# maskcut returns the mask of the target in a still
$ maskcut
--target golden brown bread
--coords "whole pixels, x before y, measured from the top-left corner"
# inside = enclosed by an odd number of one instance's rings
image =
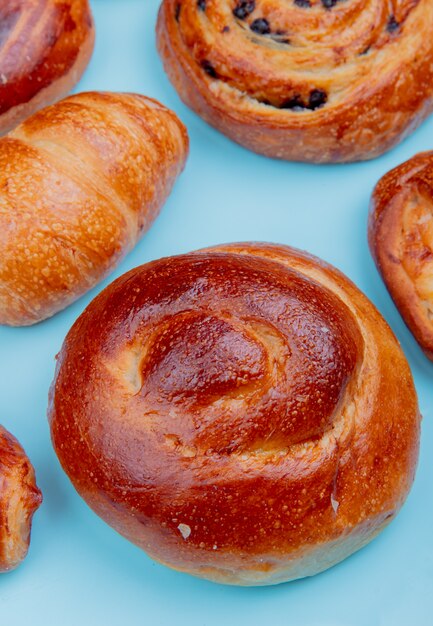
[[[419,410],[410,370],[398,343],[383,318],[354,285],[337,270],[310,255],[279,245],[236,244],[153,262],[128,272],[101,293],[73,326],[60,353],[50,401],[49,415],[54,446],[62,465],[82,497],[102,518],[157,560],[182,571],[224,583],[247,585],[270,584],[315,574],[337,563],[370,541],[399,511],[411,487],[417,461],[419,437]]]
[[[377,184],[372,197],[369,220],[369,238],[370,248],[378,268],[395,303],[409,328],[428,358],[433,359],[433,151],[419,154],[386,174]]]
[[[167,74],[184,102],[207,121],[233,140],[254,151],[268,156],[298,161],[331,162],[353,161],[373,158],[390,149],[418,126],[433,109],[433,3],[429,0],[370,0],[163,0],[157,25],[158,46]]]
[[[188,149],[188,140],[185,128],[174,114],[154,100],[134,94],[87,93],[71,97],[34,115],[0,141],[0,324],[19,325],[31,324],[47,318],[68,305],[92,287],[112,270],[124,255],[133,248],[159,212],[186,160]]]
[[[8,131],[37,110],[65,96],[79,80],[90,59],[94,44],[94,26],[88,0],[2,0],[0,4],[0,135]]]
[[[13,436],[0,425],[0,574],[16,568],[22,562],[26,555],[29,547],[32,518],[42,501],[42,495],[36,485],[34,470],[29,460],[21,446]]]

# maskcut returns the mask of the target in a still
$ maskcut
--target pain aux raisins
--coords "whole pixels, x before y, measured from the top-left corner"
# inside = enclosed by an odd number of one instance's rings
[[[249,15],[253,13],[255,9],[255,0],[239,0],[233,11],[234,16],[242,20],[246,19]]]

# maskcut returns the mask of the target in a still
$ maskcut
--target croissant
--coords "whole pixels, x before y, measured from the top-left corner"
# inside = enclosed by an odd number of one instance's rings
[[[50,396],[49,416],[53,443],[61,464],[81,496],[102,518],[155,559],[178,570],[223,583],[243,585],[272,584],[312,575],[337,563],[369,542],[393,519],[404,502],[413,481],[418,454],[420,421],[415,390],[407,361],[386,322],[361,292],[336,269],[305,253],[277,245],[236,244],[152,262],[135,269],[112,283],[91,303],[69,332],[60,354]]]
[[[177,176],[183,169],[188,150],[188,140],[186,130],[175,115],[157,102],[143,96],[127,94],[89,93],[71,97],[34,115],[0,141],[0,324],[28,325],[45,319],[67,306],[105,277],[148,229],[171,190]]]
[[[376,264],[395,303],[409,328],[428,358],[433,360],[433,152],[426,152],[418,155],[389,172],[377,184],[372,197],[369,220],[369,238],[370,248]]]
[[[0,574],[9,571],[17,567],[24,559],[28,551],[32,520],[33,515],[42,502],[42,494],[36,485],[34,470],[24,451],[16,439],[0,425]]]
[[[433,3],[429,0],[344,0],[162,0],[157,27],[158,48],[168,76],[184,102],[209,123],[236,142],[260,154],[281,159],[312,162],[341,162],[371,159],[390,149],[417,127],[433,109]]]
[[[0,4],[0,134],[7,132],[38,109],[48,105],[66,95],[79,80],[90,59],[94,44],[94,27],[88,0],[2,0]]]

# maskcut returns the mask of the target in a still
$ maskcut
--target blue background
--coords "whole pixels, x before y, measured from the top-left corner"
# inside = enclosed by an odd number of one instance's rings
[[[53,319],[30,329],[0,328],[0,421],[20,439],[36,467],[38,482],[44,493],[44,504],[35,517],[32,544],[28,559],[17,571],[0,577],[0,623],[10,626],[58,624],[62,626],[141,624],[187,626],[214,626],[224,624],[320,626],[431,625],[433,621],[433,501],[432,472],[433,428],[433,364],[427,361],[405,327],[376,272],[367,247],[366,226],[369,198],[374,184],[383,173],[419,151],[433,148],[433,117],[397,149],[373,162],[341,166],[314,166],[272,161],[247,152],[206,125],[182,104],[165,76],[155,49],[154,29],[159,0],[92,0],[98,34],[94,58],[78,89],[129,90],[152,95],[176,111],[189,128],[192,150],[186,170],[155,224],[109,280],[146,261],[228,241],[261,240],[280,242],[308,250],[340,268],[373,300],[395,331],[412,366],[424,418],[421,459],[414,488],[401,514],[379,538],[347,561],[314,578],[275,587],[242,589],[220,586],[177,573],[155,563],[98,519],[81,501],[62,472],[51,447],[46,417],[47,395],[54,369],[54,357],[74,320],[105,283]]]

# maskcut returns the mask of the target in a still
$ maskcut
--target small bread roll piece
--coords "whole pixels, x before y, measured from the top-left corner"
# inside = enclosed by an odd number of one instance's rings
[[[0,141],[0,324],[27,325],[46,319],[70,304],[103,279],[137,243],[156,217],[184,166],[188,151],[188,139],[186,130],[174,113],[155,101],[140,95],[103,93],[89,93],[73,96],[35,114]]]
[[[39,507],[42,501],[42,494],[36,485],[34,469],[24,451],[16,439],[0,425],[0,573],[7,572],[16,568],[24,559],[28,552],[33,514]]]
[[[404,320],[427,357],[433,361],[433,151],[419,154],[386,174],[377,184],[372,197],[369,220],[369,238],[370,248],[378,269],[392,297]]]
[[[0,4],[0,134],[6,133],[31,114],[65,96],[69,93],[81,77],[90,59],[93,49],[95,36],[93,22],[88,0],[2,0]]]
[[[109,524],[157,560],[179,570],[222,583],[245,585],[273,584],[313,575],[330,567],[370,542],[397,514],[412,486],[418,455],[420,418],[411,371],[398,343],[385,321],[363,294],[340,272],[310,255],[282,246],[238,244],[156,261],[130,271],[103,291],[90,305],[69,332],[59,357],[56,376],[52,387],[49,414],[54,447],[62,465],[81,496]]]

